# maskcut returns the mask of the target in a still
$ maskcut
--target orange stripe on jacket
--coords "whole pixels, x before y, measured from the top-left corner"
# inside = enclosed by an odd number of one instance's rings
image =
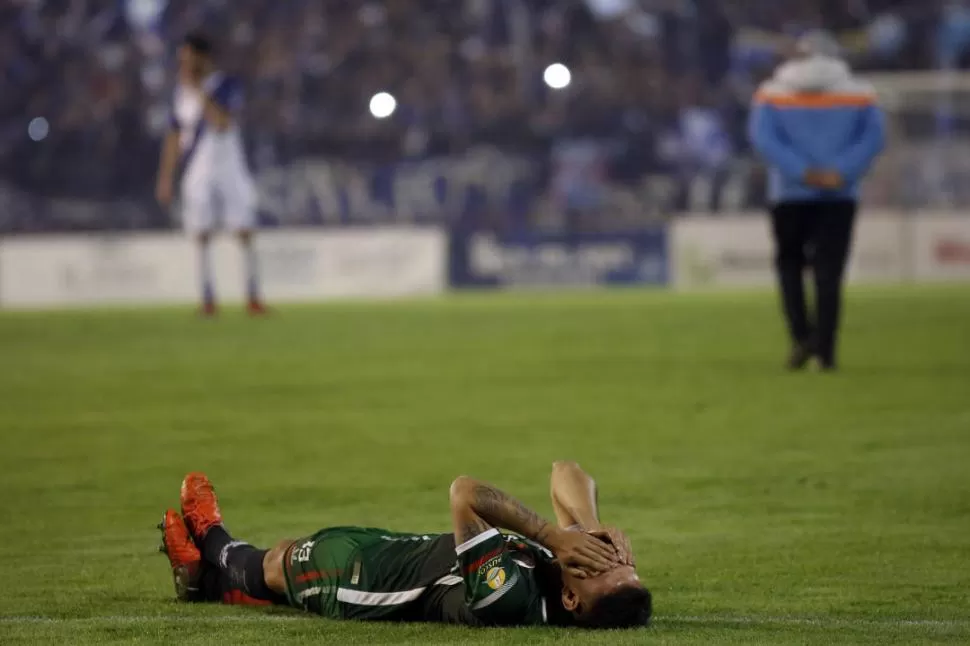
[[[814,93],[781,94],[762,91],[755,94],[755,101],[783,108],[829,108],[852,107],[867,107],[875,104],[875,97],[869,94],[836,94]]]

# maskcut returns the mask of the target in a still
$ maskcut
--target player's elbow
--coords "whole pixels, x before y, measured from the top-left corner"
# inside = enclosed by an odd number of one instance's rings
[[[466,504],[474,498],[474,493],[478,485],[478,481],[471,477],[462,475],[456,478],[451,485],[449,495],[452,505],[459,504]]]
[[[770,118],[764,107],[755,107],[752,112],[747,125],[747,132],[748,138],[754,149],[762,155],[765,147],[769,146],[773,138],[773,129],[771,125]]]
[[[553,462],[553,470],[572,470],[581,468],[579,464],[575,461],[569,460],[558,460]]]
[[[596,485],[591,475],[584,471],[578,462],[569,460],[560,460],[553,463],[550,479],[551,493],[554,500],[558,498],[559,494],[563,487],[568,487],[572,483],[584,483],[588,485]]]
[[[764,159],[770,163],[772,160],[777,158],[777,151],[780,146],[779,142],[775,139],[773,135],[762,130],[760,130],[753,133],[750,139],[753,149]]]

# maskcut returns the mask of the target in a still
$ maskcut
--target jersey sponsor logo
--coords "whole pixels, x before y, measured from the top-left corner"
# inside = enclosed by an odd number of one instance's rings
[[[488,572],[500,566],[502,558],[501,556],[491,558],[491,559],[479,568],[478,567],[478,572],[480,575],[484,575]]]
[[[504,546],[493,550],[487,553],[480,558],[472,562],[465,567],[466,573],[470,574],[476,571],[482,572],[493,561],[504,553]]]
[[[489,588],[493,590],[497,590],[503,586],[506,580],[506,573],[504,568],[500,567],[494,567],[487,571],[485,579]]]

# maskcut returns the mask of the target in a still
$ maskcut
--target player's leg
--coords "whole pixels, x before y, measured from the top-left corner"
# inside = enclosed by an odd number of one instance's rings
[[[205,316],[214,316],[217,312],[211,250],[212,232],[201,232],[196,237],[198,260],[198,269],[200,281],[201,297],[201,314]]]
[[[823,369],[832,370],[836,368],[836,355],[838,331],[841,312],[843,280],[849,256],[857,207],[855,201],[839,201],[825,204],[817,215],[819,225],[815,241],[816,256],[814,266],[818,319],[818,359]]]
[[[187,181],[183,186],[182,220],[185,231],[193,240],[196,246],[198,273],[200,281],[201,315],[212,316],[217,312],[211,252],[211,244],[215,223],[214,208],[210,183],[202,180]]]
[[[776,249],[775,261],[777,276],[781,293],[783,308],[792,343],[792,350],[787,365],[789,369],[801,369],[811,357],[813,330],[809,319],[804,286],[804,271],[807,262],[806,253],[806,205],[799,203],[782,203],[775,206],[771,211],[772,226]]]
[[[295,541],[287,539],[280,542],[273,548],[266,552],[263,561],[263,569],[264,581],[267,587],[274,592],[279,595],[285,596],[287,592],[287,587],[284,567],[286,554],[294,544]]]
[[[231,605],[248,605],[252,606],[271,605],[272,601],[255,599],[246,593],[241,587],[234,585],[227,574],[221,570],[206,563],[179,513],[171,509],[166,511],[158,527],[162,533],[162,542],[160,550],[167,555],[172,569],[177,600],[185,602],[218,602]]]
[[[247,310],[252,315],[259,315],[267,313],[262,299],[259,275],[258,260],[253,241],[254,229],[242,229],[237,232],[242,254],[246,282],[247,302]]]
[[[261,291],[258,260],[254,244],[254,236],[257,224],[257,207],[256,192],[252,182],[247,173],[241,171],[227,176],[223,184],[222,194],[224,198],[225,220],[226,227],[235,234],[239,242],[242,256],[247,299],[247,307],[250,314],[258,315],[265,313]]]
[[[279,552],[278,548],[273,550],[260,549],[242,541],[235,540],[224,527],[221,514],[212,484],[204,474],[195,473],[187,475],[182,484],[181,499],[183,514],[188,530],[199,546],[202,559],[210,566],[218,569],[227,579],[230,588],[239,590],[255,600],[279,604],[287,603],[284,584],[281,592],[278,585],[268,586],[264,571],[264,561],[268,554]]]

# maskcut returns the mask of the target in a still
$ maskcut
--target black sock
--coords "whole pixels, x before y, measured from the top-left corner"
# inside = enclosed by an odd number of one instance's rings
[[[202,600],[208,602],[221,602],[223,598],[223,587],[221,583],[221,573],[219,569],[210,566],[206,563],[203,563],[203,572],[199,584]]]
[[[231,586],[244,591],[248,595],[256,599],[278,602],[279,596],[266,586],[264,577],[263,560],[268,550],[261,550],[243,542],[233,540],[223,526],[217,525],[208,531],[203,541],[203,557],[210,564],[218,568],[227,575]]]
[[[220,555],[223,549],[228,545],[233,542],[233,539],[222,525],[217,525],[210,528],[202,541],[201,549],[204,560],[213,566],[220,567]]]

